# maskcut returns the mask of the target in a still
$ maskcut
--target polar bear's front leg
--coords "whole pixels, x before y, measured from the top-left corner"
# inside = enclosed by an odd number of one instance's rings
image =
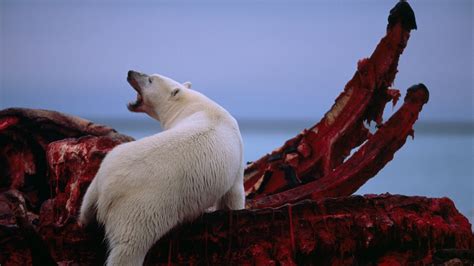
[[[245,192],[243,184],[243,177],[239,176],[236,180],[234,184],[223,196],[220,200],[218,205],[218,209],[237,210],[244,209],[245,205]]]

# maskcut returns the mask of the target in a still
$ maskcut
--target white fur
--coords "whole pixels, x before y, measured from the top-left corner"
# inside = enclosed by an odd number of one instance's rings
[[[144,104],[142,111],[159,120],[164,128],[163,132],[132,142],[119,145],[107,154],[86,193],[80,211],[79,222],[85,225],[96,217],[98,222],[104,225],[110,251],[106,265],[141,265],[150,247],[172,228],[181,222],[194,219],[215,204],[220,208],[237,209],[244,209],[243,166],[243,150],[241,137],[237,122],[225,109],[203,95],[190,89],[191,83],[180,84],[173,80],[159,75],[151,75],[152,83],[143,87],[142,93]],[[176,89],[180,91],[173,96]]]

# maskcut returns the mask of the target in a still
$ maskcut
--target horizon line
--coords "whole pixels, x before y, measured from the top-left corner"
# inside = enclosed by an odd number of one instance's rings
[[[282,132],[295,131],[296,134],[306,128],[310,128],[320,121],[320,119],[316,120],[308,118],[299,118],[295,119],[289,118],[278,119],[276,118],[236,118],[239,124],[241,131],[252,132],[258,132],[273,131]],[[474,121],[464,120],[457,121],[435,120],[418,120],[414,126],[416,133],[436,135],[474,135]],[[160,124],[151,118],[145,117],[136,118],[120,117],[86,117],[84,118],[95,123],[107,125],[119,131],[142,130],[161,130]],[[375,123],[371,123],[371,128],[375,128]]]

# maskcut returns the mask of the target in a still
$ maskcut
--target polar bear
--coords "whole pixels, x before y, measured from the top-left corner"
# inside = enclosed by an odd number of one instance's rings
[[[94,219],[105,226],[105,233],[109,246],[107,265],[141,265],[150,247],[173,227],[182,222],[191,220],[197,217],[210,207],[235,210],[244,208],[245,198],[243,183],[243,145],[237,122],[225,109],[199,92],[190,89],[191,83],[187,82],[182,84],[158,74],[148,75],[129,70],[127,80],[137,92],[137,101],[128,104],[128,109],[133,112],[144,112],[160,122],[164,130],[157,134],[135,141],[118,145],[106,155],[95,177],[88,188],[80,208],[79,223],[85,226]]]

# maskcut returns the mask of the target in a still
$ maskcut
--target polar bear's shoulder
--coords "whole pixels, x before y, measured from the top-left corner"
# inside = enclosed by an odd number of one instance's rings
[[[198,138],[211,134],[218,127],[219,123],[214,121],[209,116],[199,112],[190,116],[173,127],[156,134],[131,142],[122,144],[114,148],[111,153],[127,154],[131,156],[135,153],[140,154],[145,154],[148,152],[152,152],[156,153],[165,152],[168,150],[174,150],[183,145],[183,143],[192,144],[192,141]]]

